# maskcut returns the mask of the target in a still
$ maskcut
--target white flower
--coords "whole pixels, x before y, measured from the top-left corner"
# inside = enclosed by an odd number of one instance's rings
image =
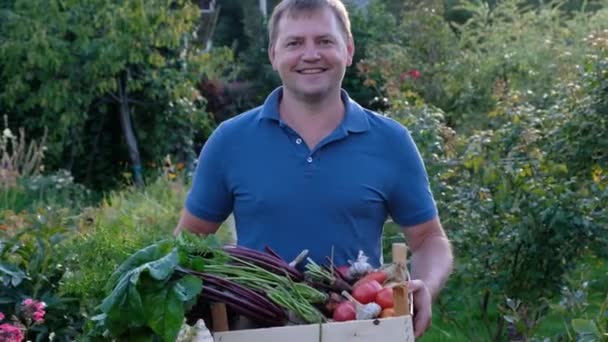
[[[10,129],[9,128],[5,128],[3,131],[3,136],[6,138],[10,138],[14,139],[15,137],[12,133]]]

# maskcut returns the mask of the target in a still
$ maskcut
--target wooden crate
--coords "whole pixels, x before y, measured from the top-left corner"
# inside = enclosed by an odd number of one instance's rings
[[[407,286],[402,285],[393,288],[396,317],[367,320],[358,320],[343,322],[332,322],[320,324],[293,325],[280,327],[236,330],[228,331],[228,325],[226,317],[226,308],[224,304],[217,304],[212,306],[212,314],[214,318],[213,337],[213,342],[246,342],[253,341],[276,342],[351,342],[415,342],[413,330],[411,299],[408,295]],[[406,280],[406,268],[407,246],[402,243],[394,243],[392,247],[393,262],[397,262],[402,270],[402,280]]]
[[[246,342],[253,341],[276,342],[370,342],[415,342],[414,338],[411,315],[371,320],[361,320],[320,324],[297,325],[271,328],[238,330],[213,333],[214,342]]]

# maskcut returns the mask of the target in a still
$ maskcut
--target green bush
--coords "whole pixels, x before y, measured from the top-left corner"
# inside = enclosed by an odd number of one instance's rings
[[[61,279],[65,271],[64,255],[59,247],[74,230],[70,210],[65,208],[46,208],[42,207],[31,213],[14,214],[6,211],[2,213],[1,221],[4,228],[0,230],[0,299],[0,311],[8,317],[16,314],[21,303],[28,298],[43,301],[46,305],[43,323],[28,326],[27,340],[47,340],[52,333],[57,341],[71,341],[78,335],[83,323],[77,299],[62,295],[59,289]]]
[[[584,39],[589,33],[604,28],[608,18],[606,9],[590,13],[574,12],[567,16],[550,4],[531,9],[522,0],[505,0],[491,7],[482,2],[465,6],[472,16],[462,25],[445,21],[441,14],[425,8],[419,8],[405,13],[402,21],[391,37],[391,42],[380,41],[370,46],[368,55],[359,70],[367,80],[364,84],[373,87],[390,98],[405,92],[413,92],[423,98],[426,103],[440,108],[446,113],[446,123],[451,127],[463,132],[478,129],[493,128],[494,121],[489,117],[507,94],[517,93],[521,101],[529,103],[539,108],[548,108],[559,99],[552,93],[554,84],[576,79],[577,67],[591,48]]]
[[[121,175],[136,158],[126,146],[127,134],[132,133],[138,145],[142,165],[130,165],[137,168],[160,162],[166,154],[171,153],[187,160],[193,157],[193,139],[198,134],[206,137],[213,124],[204,109],[205,100],[197,93],[195,86],[203,77],[220,78],[232,59],[231,51],[221,48],[205,51],[194,43],[193,34],[200,18],[199,7],[192,1],[110,1],[88,0],[66,4],[60,1],[22,1],[0,2],[0,61],[0,107],[10,111],[11,126],[24,127],[29,134],[40,135],[48,128],[47,169],[67,168],[79,181],[98,188],[117,184]],[[128,122],[134,127],[131,133],[127,126]],[[123,115],[122,125],[119,114]]]
[[[79,216],[80,222],[78,229],[63,246],[67,255],[65,263],[66,273],[62,281],[61,291],[67,295],[78,297],[88,312],[105,296],[104,287],[109,275],[130,255],[137,250],[171,235],[178,222],[187,189],[181,182],[160,177],[153,183],[141,190],[131,189],[113,192],[97,207],[86,210]],[[218,234],[225,240],[232,238],[227,227],[223,227]]]

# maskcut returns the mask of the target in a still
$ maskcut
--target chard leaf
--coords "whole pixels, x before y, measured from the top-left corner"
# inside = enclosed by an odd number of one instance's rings
[[[162,308],[163,304],[151,302],[147,299],[153,293],[163,294],[164,284],[168,281],[174,270],[178,265],[179,258],[177,248],[173,248],[169,253],[155,260],[146,262],[135,268],[128,271],[120,277],[117,284],[109,296],[104,299],[99,308],[107,315],[105,325],[115,337],[130,328],[143,326],[148,320],[146,311],[152,310],[158,307]],[[154,249],[146,249],[150,252],[141,254],[148,258],[152,255],[157,255],[159,246]],[[140,294],[141,289],[149,290]],[[136,260],[144,260],[143,257]],[[183,312],[179,324],[183,317]]]
[[[104,299],[99,308],[106,314],[104,325],[111,331],[113,335],[119,335],[130,327],[137,327],[145,324],[144,314],[144,310],[142,301],[136,286],[132,281],[134,273],[140,274],[134,269],[122,278],[109,296]]]
[[[173,242],[170,240],[164,240],[146,247],[134,253],[122,263],[110,277],[106,285],[106,291],[110,291],[118,281],[121,278],[130,271],[140,266],[150,262],[158,260],[169,253],[173,247]]]
[[[148,317],[147,324],[151,329],[165,341],[174,342],[184,319],[184,310],[183,305],[175,291],[171,288],[163,288],[162,290],[151,293],[144,297]]]
[[[184,303],[196,298],[202,289],[202,282],[199,278],[192,276],[187,276],[173,283],[173,287],[168,287],[149,293],[144,296],[144,305],[147,309],[148,318],[147,323],[149,327],[165,341],[171,342],[175,341],[183,323],[185,314],[185,307]]]
[[[187,302],[193,299],[195,299],[202,290],[202,280],[199,278],[191,275],[187,275],[176,282],[173,288],[177,294],[179,299],[183,302]]]

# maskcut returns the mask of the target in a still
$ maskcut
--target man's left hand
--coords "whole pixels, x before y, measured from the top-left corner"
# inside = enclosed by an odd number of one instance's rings
[[[408,286],[408,292],[413,293],[413,298],[414,314],[413,318],[414,332],[416,338],[421,337],[431,325],[432,315],[432,296],[424,281],[417,279],[409,281]]]

